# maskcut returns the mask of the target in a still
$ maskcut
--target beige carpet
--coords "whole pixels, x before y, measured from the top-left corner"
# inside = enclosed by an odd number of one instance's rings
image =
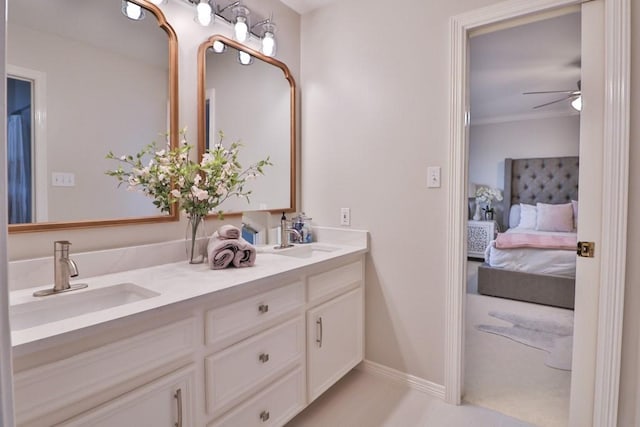
[[[542,317],[557,314],[562,309],[472,294],[467,294],[466,303],[466,322],[464,392],[463,400],[476,405],[491,409],[538,426],[566,426],[568,421],[569,400],[571,372],[551,368],[545,365],[544,360],[546,352],[516,342],[507,338],[478,331],[474,326],[479,324],[494,325],[505,325],[505,322],[488,315],[489,311],[502,311]]]

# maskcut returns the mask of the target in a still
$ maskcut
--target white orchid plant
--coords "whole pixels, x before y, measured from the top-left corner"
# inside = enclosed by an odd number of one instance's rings
[[[178,147],[171,149],[168,142],[166,147],[160,149],[155,142],[145,146],[138,154],[117,156],[110,152],[105,157],[121,162],[118,168],[106,171],[107,175],[115,177],[121,185],[126,184],[129,191],[139,191],[154,199],[152,203],[163,212],[169,212],[172,204],[177,202],[179,206],[190,218],[202,217],[215,212],[222,218],[223,210],[215,210],[229,197],[244,197],[249,201],[250,190],[245,189],[246,182],[264,174],[263,168],[272,164],[268,157],[243,169],[238,160],[239,151],[242,145],[239,141],[233,142],[227,149],[223,144],[224,134],[219,131],[219,141],[204,153],[200,162],[196,162],[190,159],[190,153],[193,147],[186,142],[186,128],[180,132],[180,142]]]
[[[476,190],[475,197],[476,195],[476,203],[486,203],[485,211],[492,211],[491,205],[494,200],[499,201],[503,200],[502,192],[498,189],[491,188],[486,186],[479,186]]]

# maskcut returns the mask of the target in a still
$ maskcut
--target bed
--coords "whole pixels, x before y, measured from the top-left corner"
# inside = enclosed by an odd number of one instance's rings
[[[487,248],[485,263],[478,267],[478,290],[480,294],[573,309],[575,292],[575,264],[576,250],[566,247],[554,253],[549,249],[524,248],[514,249],[496,249],[495,241]],[[573,204],[574,215],[577,214],[579,157],[555,157],[549,158],[505,159],[504,206],[502,222],[504,228],[509,227],[507,234],[521,232],[535,234],[564,235],[565,240],[571,235],[575,240],[575,230],[550,231],[524,230],[516,228],[522,212],[517,212],[521,203],[528,205],[544,204],[543,208],[555,211],[567,209],[566,205]],[[512,239],[519,236],[498,236]]]

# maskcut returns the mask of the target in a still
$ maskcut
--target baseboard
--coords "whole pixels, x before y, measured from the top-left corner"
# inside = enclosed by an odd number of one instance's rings
[[[389,379],[395,382],[403,384],[411,388],[424,393],[444,400],[445,396],[445,386],[431,382],[422,378],[411,375],[383,365],[365,359],[362,363],[357,366],[357,369],[366,372]]]

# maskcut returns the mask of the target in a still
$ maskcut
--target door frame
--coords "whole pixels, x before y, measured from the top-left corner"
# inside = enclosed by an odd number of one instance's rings
[[[630,88],[630,0],[604,0],[605,4],[605,77],[603,156],[603,185],[602,210],[607,213],[607,221],[602,221],[602,238],[598,245],[600,256],[600,279],[596,360],[593,405],[593,425],[614,427],[617,422],[621,353],[626,256],[627,228]],[[464,318],[466,265],[465,256],[466,245],[468,133],[469,106],[468,99],[468,35],[471,30],[493,23],[571,5],[582,4],[581,0],[509,0],[453,17],[450,21],[451,56],[450,61],[450,111],[448,217],[447,238],[447,279],[445,333],[445,398],[448,403],[461,404],[464,355]]]

